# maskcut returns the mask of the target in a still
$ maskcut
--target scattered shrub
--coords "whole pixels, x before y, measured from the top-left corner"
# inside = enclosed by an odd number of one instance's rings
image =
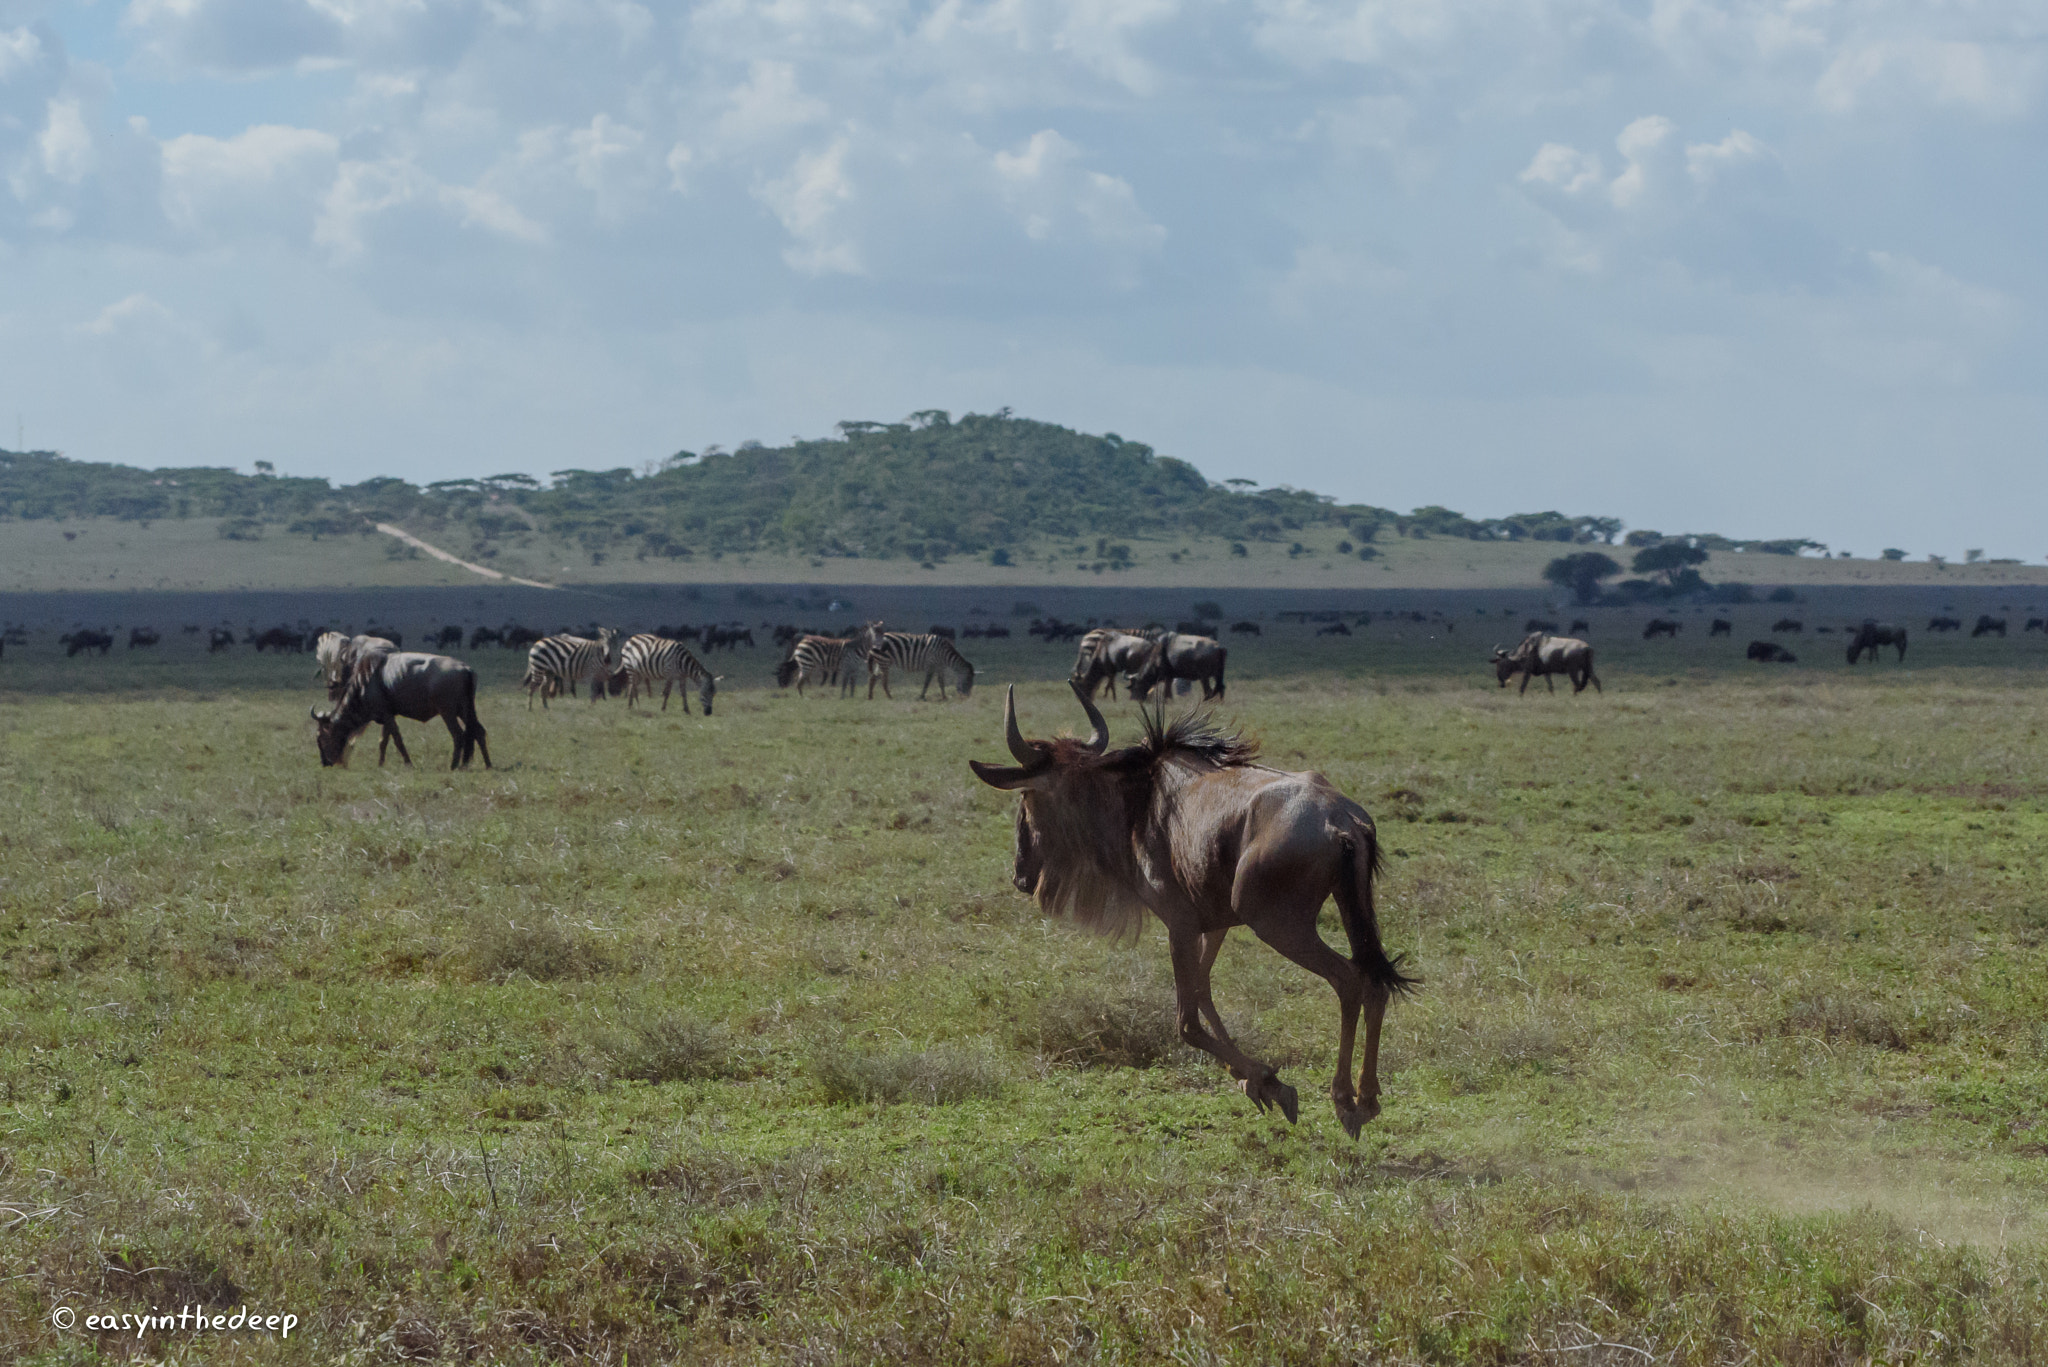
[[[610,950],[586,932],[549,923],[525,925],[502,921],[481,922],[473,935],[472,958],[474,973],[479,978],[501,981],[522,976],[541,982],[596,976],[613,971],[617,964]]]
[[[1814,1036],[1831,1042],[1846,1041],[1893,1050],[1904,1050],[1907,1046],[1907,1035],[1884,1004],[1873,1000],[1809,994],[1789,1003],[1778,1023],[1778,1033],[1784,1036]]]
[[[1077,1066],[1153,1067],[1183,1047],[1178,1032],[1176,1000],[1169,986],[1156,980],[1136,977],[1116,985],[1076,987],[1041,1003],[1031,1041],[1050,1061]]]
[[[618,1077],[654,1083],[732,1077],[739,1072],[737,1054],[729,1034],[722,1026],[682,1016],[665,1016],[632,1025],[605,1045],[604,1051]]]

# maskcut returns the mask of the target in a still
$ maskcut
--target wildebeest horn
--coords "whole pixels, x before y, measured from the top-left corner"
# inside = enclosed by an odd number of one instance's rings
[[[1043,756],[1028,743],[1022,735],[1016,719],[1014,700],[1014,685],[1011,685],[1006,696],[1005,713],[1005,737],[1009,750],[1021,765],[1032,768],[1042,762]]]
[[[1094,753],[1101,754],[1106,749],[1108,738],[1108,728],[1103,717],[1079,682],[1070,680],[1070,686],[1091,722],[1092,732],[1086,743],[1087,748]]]

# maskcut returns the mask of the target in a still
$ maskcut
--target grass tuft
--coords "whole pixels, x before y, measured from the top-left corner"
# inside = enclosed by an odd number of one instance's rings
[[[476,978],[501,981],[524,977],[539,982],[595,977],[616,971],[617,957],[590,933],[548,922],[526,925],[500,920],[485,920],[475,927],[472,945],[472,965]]]
[[[1170,987],[1156,979],[1135,976],[1120,983],[1074,988],[1041,1002],[1031,1040],[1048,1060],[1065,1065],[1147,1068],[1159,1064],[1183,1048],[1178,1031],[1176,1002]]]
[[[996,1097],[1002,1086],[1002,1071],[991,1051],[943,1045],[928,1049],[866,1054],[840,1047],[823,1050],[812,1060],[812,1069],[829,1103],[902,1102],[942,1105]]]
[[[1864,998],[1809,993],[1790,1002],[1780,1019],[1777,1032],[1784,1036],[1816,1037],[1832,1042],[1846,1041],[1900,1052],[1908,1048],[1909,1034],[1884,1003]]]
[[[666,1016],[636,1024],[606,1043],[604,1051],[617,1077],[654,1083],[728,1078],[741,1075],[740,1061],[729,1032],[722,1026],[683,1016]]]

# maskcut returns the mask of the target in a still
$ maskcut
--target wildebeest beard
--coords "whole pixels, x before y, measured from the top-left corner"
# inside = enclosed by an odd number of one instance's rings
[[[1016,874],[1027,874],[1027,860],[1035,860],[1038,870],[1034,892],[1042,913],[1115,938],[1135,938],[1143,923],[1144,905],[1136,894],[1143,881],[1136,864],[1132,839],[1134,823],[1144,818],[1150,787],[1140,776],[1092,766],[1063,775],[1057,792],[1036,803],[1027,791],[1020,808]]]

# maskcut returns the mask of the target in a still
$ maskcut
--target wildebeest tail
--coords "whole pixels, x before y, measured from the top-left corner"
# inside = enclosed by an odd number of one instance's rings
[[[1352,961],[1372,981],[1395,992],[1407,992],[1422,981],[1401,972],[1401,956],[1389,957],[1380,938],[1375,909],[1374,880],[1383,870],[1383,862],[1375,836],[1363,829],[1342,839],[1342,858],[1335,896],[1346,935],[1352,947]]]

